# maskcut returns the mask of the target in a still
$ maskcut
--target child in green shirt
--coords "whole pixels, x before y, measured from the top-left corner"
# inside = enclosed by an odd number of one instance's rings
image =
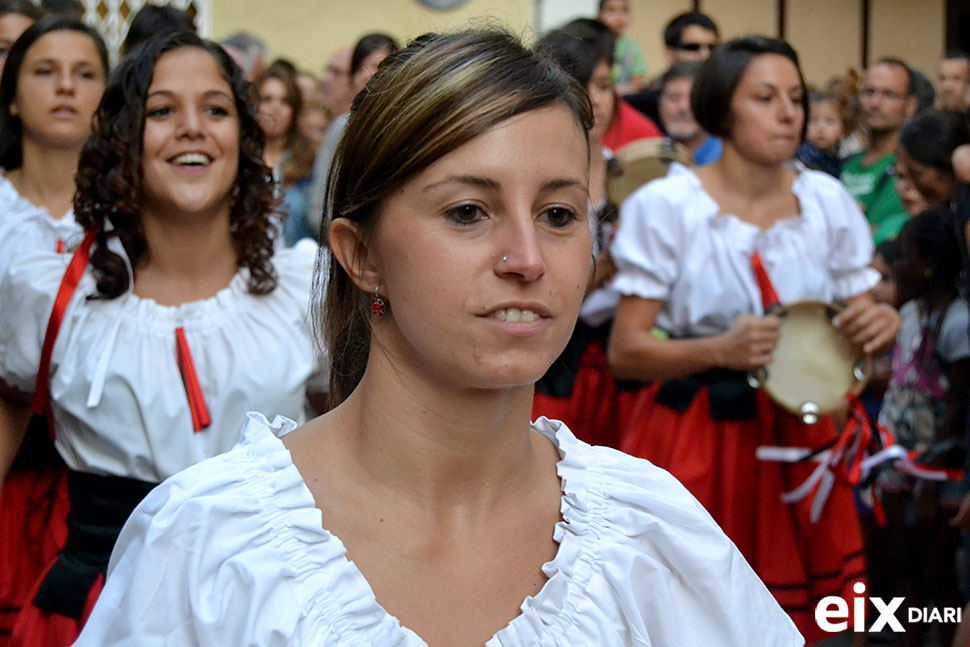
[[[597,19],[609,28],[616,36],[612,81],[618,94],[622,96],[636,92],[644,88],[646,75],[646,66],[641,49],[637,43],[623,34],[630,22],[630,12],[627,0],[600,0]]]

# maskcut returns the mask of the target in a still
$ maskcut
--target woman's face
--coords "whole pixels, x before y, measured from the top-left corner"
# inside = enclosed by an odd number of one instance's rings
[[[921,192],[917,189],[910,172],[908,165],[899,163],[899,152],[897,149],[897,160],[895,168],[894,178],[896,190],[902,204],[907,213],[911,216],[918,216],[931,207]]]
[[[953,200],[956,188],[954,177],[928,165],[918,162],[901,147],[897,145],[895,166],[898,192],[902,182],[903,190],[912,195],[914,191],[921,199],[922,203],[918,205],[919,211],[911,211],[901,191],[900,197],[909,215],[917,215],[928,208],[945,206]]]
[[[588,220],[588,146],[579,126],[567,107],[553,106],[514,116],[450,152],[392,194],[383,204],[368,253],[381,294],[389,301],[389,316],[374,320],[375,348],[383,348],[393,361],[450,386],[491,389],[530,384],[542,376],[563,349],[574,327],[591,270],[591,242]],[[361,287],[373,293],[374,285]]]
[[[294,117],[293,108],[289,101],[286,84],[280,79],[273,77],[269,77],[260,84],[258,92],[258,121],[266,139],[271,140],[278,139],[286,136],[293,122]]]
[[[762,54],[751,60],[741,77],[730,101],[731,111],[729,141],[742,156],[754,162],[769,165],[781,164],[793,156],[798,146],[805,117],[802,101],[804,92],[796,65],[786,57],[776,54]]]
[[[3,68],[8,54],[14,42],[33,24],[34,20],[22,14],[16,13],[4,13],[0,15],[0,74],[2,74]]]
[[[592,104],[594,116],[594,125],[590,132],[590,142],[597,142],[608,129],[614,112],[615,102],[610,68],[606,61],[602,60],[595,67],[587,85],[587,90]]]
[[[92,118],[105,88],[105,73],[97,47],[88,35],[72,30],[56,30],[41,36],[27,50],[18,75],[16,92],[9,112],[18,117],[22,125],[24,139],[45,147],[80,147],[90,134]]]
[[[240,123],[233,91],[216,60],[207,51],[194,47],[184,47],[164,53],[157,62],[146,99],[143,144],[142,211],[150,210],[170,216],[185,214],[196,216],[228,213],[231,200],[230,194],[239,166]]]

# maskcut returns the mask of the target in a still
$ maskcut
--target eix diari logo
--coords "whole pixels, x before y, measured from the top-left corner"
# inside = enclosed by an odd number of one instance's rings
[[[853,584],[853,591],[856,595],[852,602],[853,632],[865,632],[865,610],[868,599],[878,614],[867,631],[878,632],[888,627],[892,632],[906,632],[896,614],[906,600],[902,597],[894,597],[887,602],[879,597],[863,597],[867,586],[861,582]],[[821,599],[815,607],[815,621],[822,630],[833,633],[848,630],[849,605],[846,600],[838,596],[828,596]],[[954,607],[935,608],[917,607],[907,607],[906,619],[910,623],[934,622],[961,623],[962,609]]]

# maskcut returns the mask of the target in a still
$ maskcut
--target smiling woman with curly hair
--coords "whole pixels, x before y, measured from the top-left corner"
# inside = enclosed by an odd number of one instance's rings
[[[309,242],[274,254],[273,192],[270,171],[262,164],[263,139],[239,69],[219,47],[190,33],[178,33],[145,45],[122,63],[109,84],[95,118],[95,131],[81,154],[74,208],[86,236],[65,273],[65,255],[18,252],[0,240],[0,253],[16,254],[0,293],[0,483],[24,436],[32,391],[36,410],[49,403],[50,432],[67,467],[70,508],[68,542],[37,584],[14,629],[15,644],[72,644],[98,595],[111,548],[130,510],[160,481],[201,460],[229,449],[239,437],[239,422],[248,410],[279,411],[296,418],[304,417],[307,385],[320,373],[306,317],[316,246]]]

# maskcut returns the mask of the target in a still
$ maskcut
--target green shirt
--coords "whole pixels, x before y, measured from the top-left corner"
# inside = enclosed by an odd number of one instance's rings
[[[873,232],[873,241],[877,245],[896,236],[909,217],[904,208],[896,191],[893,173],[895,154],[890,154],[868,166],[862,167],[863,152],[848,159],[844,164],[840,179],[852,197],[861,205]]]
[[[635,41],[623,35],[616,37],[614,56],[614,64],[611,75],[613,83],[627,83],[633,76],[646,76],[646,67],[642,51]]]

